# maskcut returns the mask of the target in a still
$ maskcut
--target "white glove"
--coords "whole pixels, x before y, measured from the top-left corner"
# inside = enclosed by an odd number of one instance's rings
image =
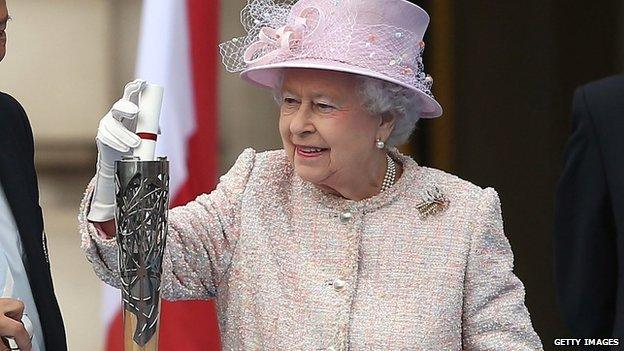
[[[140,145],[141,140],[134,132],[136,128],[136,117],[140,111],[138,105],[140,94],[147,85],[146,81],[138,79],[125,85],[123,97],[114,104],[111,109],[100,121],[96,138],[96,142],[98,150],[98,158],[96,170],[96,183],[87,220],[94,222],[105,222],[114,218],[115,202],[115,161],[121,160],[123,156],[130,155],[133,149]]]

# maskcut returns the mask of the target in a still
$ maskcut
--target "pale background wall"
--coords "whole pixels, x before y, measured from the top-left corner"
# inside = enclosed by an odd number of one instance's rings
[[[103,326],[100,317],[100,284],[80,251],[76,225],[77,207],[86,183],[92,175],[96,153],[93,141],[99,119],[118,97],[125,82],[133,79],[142,0],[7,0],[9,11],[14,19],[9,25],[7,56],[0,65],[0,90],[11,94],[22,103],[29,115],[35,136],[37,167],[40,179],[41,199],[49,242],[56,290],[65,320],[70,350],[101,350]],[[261,150],[280,146],[277,130],[276,109],[269,94],[242,82],[237,76],[222,71],[220,78],[220,144],[221,172],[225,171],[244,147],[251,146]],[[221,37],[225,39],[243,33],[237,18],[245,0],[223,0],[221,12]]]

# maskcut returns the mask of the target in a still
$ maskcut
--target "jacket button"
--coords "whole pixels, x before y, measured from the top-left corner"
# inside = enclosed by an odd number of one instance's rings
[[[352,213],[348,211],[346,211],[340,214],[340,219],[342,223],[346,223],[352,219]]]
[[[334,280],[333,285],[333,286],[336,291],[340,291],[344,289],[346,285],[346,281],[342,279],[338,278]]]

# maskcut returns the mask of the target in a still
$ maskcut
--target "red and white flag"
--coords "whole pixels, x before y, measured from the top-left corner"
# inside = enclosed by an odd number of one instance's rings
[[[217,102],[219,4],[219,0],[144,0],[143,3],[136,76],[165,88],[161,117],[161,134],[158,138],[157,155],[166,155],[170,162],[170,190],[172,207],[184,204],[192,200],[201,193],[210,192],[216,184],[218,147]],[[159,340],[160,349],[192,351],[219,350],[220,346],[217,320],[213,302],[204,301],[167,302],[163,300]],[[104,320],[106,324],[106,351],[123,351],[122,323],[119,291],[108,286],[104,292]]]

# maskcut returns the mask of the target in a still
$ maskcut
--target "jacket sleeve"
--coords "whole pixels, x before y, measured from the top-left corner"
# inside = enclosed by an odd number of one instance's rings
[[[541,341],[533,329],[529,313],[524,303],[525,293],[523,283],[513,274],[513,256],[510,245],[504,234],[500,203],[497,193],[493,189],[489,188],[484,191],[484,195],[478,207],[479,211],[473,232],[464,283],[463,336],[463,349],[472,351],[491,350],[509,351],[516,350],[542,350]]]
[[[255,161],[255,150],[247,149],[241,154],[236,162],[226,175],[222,176],[215,190],[209,194],[203,194],[187,205],[174,208],[169,212],[167,241],[163,261],[162,290],[163,298],[170,300],[203,299],[214,297],[220,280],[230,263],[231,254],[239,235],[240,210],[243,193]],[[93,180],[86,191],[81,206],[79,216],[79,228],[82,239],[81,246],[97,275],[107,284],[119,288],[120,284],[118,265],[118,248],[116,239],[104,239],[92,223],[88,222],[86,218],[93,189]]]
[[[565,150],[564,168],[558,184],[555,205],[554,231],[555,271],[558,300],[563,316],[574,337],[607,338],[611,336],[615,315],[615,306],[617,286],[617,258],[614,220],[600,148],[590,111],[587,106],[584,89],[580,88],[575,92],[572,114],[572,133]]]

